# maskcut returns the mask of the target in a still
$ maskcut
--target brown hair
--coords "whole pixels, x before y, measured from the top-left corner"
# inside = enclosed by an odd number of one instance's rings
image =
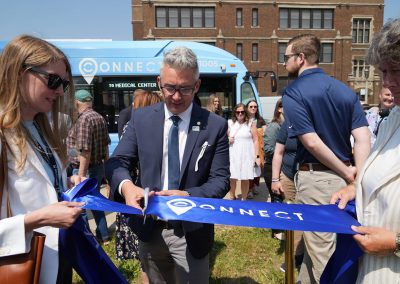
[[[294,54],[298,54],[303,53],[309,64],[319,64],[320,48],[321,44],[319,38],[312,34],[303,34],[292,38],[288,43],[288,45],[292,45],[292,51],[290,51]]]
[[[232,121],[235,122],[237,121],[236,114],[237,109],[241,107],[243,107],[244,111],[244,122],[248,122],[249,118],[246,106],[242,103],[240,103],[236,105],[233,110],[232,115]]]
[[[282,112],[279,111],[279,109],[283,107],[282,100],[283,99],[278,99],[275,106],[273,118],[272,118],[271,122],[277,122],[278,124],[282,124],[283,121],[283,119],[284,121]]]
[[[38,113],[34,118],[40,127],[46,140],[59,156],[65,166],[67,162],[67,156],[65,143],[62,138],[67,136],[67,126],[64,119],[59,119],[60,115],[71,115],[73,108],[73,98],[74,90],[70,65],[64,53],[58,48],[52,44],[44,40],[28,35],[21,35],[10,41],[5,47],[0,58],[0,130],[6,132],[12,133],[12,142],[16,145],[20,152],[16,161],[17,171],[21,171],[25,165],[27,154],[27,148],[28,134],[22,124],[23,120],[21,106],[26,99],[26,93],[22,86],[23,77],[28,67],[37,67],[62,61],[65,65],[68,79],[71,83],[68,89],[63,96],[58,96],[51,112],[51,124],[47,113]]]
[[[151,105],[162,101],[162,98],[158,92],[154,91],[148,91],[141,89],[136,89],[134,93],[134,95],[133,108],[136,109]]]

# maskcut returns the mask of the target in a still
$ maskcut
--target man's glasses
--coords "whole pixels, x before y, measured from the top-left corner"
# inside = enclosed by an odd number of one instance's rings
[[[239,114],[245,114],[245,111],[237,111],[234,113]]]
[[[160,86],[161,89],[167,94],[173,96],[178,90],[181,95],[186,96],[192,95],[195,88],[196,87],[181,87],[177,88],[174,86]]]
[[[257,109],[257,106],[249,106],[249,108]]]
[[[70,83],[68,80],[63,80],[60,76],[56,74],[52,74],[42,70],[36,67],[28,67],[27,71],[28,70],[30,71],[41,75],[47,79],[47,87],[50,89],[55,90],[59,88],[61,84],[63,87],[64,92],[68,90]]]
[[[297,54],[290,54],[284,55],[284,62],[286,63],[291,57],[295,56],[299,56],[299,54],[295,53]]]

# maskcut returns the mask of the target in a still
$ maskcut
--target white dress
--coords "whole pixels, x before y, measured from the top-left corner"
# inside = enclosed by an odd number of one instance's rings
[[[245,123],[240,124],[237,120],[235,123],[231,120],[228,121],[229,131],[229,136],[234,138],[234,143],[230,145],[229,149],[230,165],[231,178],[239,180],[250,180],[254,179],[254,170],[255,158],[254,145],[251,130],[251,124]]]

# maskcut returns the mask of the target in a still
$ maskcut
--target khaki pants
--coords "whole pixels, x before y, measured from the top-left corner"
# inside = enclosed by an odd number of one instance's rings
[[[293,180],[289,178],[282,172],[281,171],[280,177],[280,181],[284,190],[284,202],[289,203],[295,203],[296,197],[296,190],[295,185]],[[294,251],[296,256],[301,255],[304,253],[304,244],[302,240],[303,231],[294,231]]]
[[[342,178],[332,171],[298,171],[294,179],[297,191],[296,198],[297,203],[314,205],[329,204],[332,194],[341,188],[346,186],[346,182]],[[334,251],[336,246],[336,234],[331,233],[313,232],[304,232],[303,236],[305,247],[305,252],[297,283],[319,283],[321,275],[327,263]]]

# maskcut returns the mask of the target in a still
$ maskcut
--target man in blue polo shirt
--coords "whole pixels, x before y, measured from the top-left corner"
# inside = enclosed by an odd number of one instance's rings
[[[296,199],[299,204],[329,204],[332,194],[349,183],[354,182],[358,170],[360,170],[370,150],[370,138],[364,113],[357,97],[351,89],[341,82],[327,75],[318,65],[320,50],[320,41],[315,35],[299,35],[289,40],[285,55],[285,67],[290,74],[299,77],[286,88],[283,97],[284,112],[288,123],[288,137],[297,137],[299,142],[297,151],[298,169],[295,179],[297,194]],[[319,283],[320,277],[327,263],[335,248],[335,235],[331,233],[323,233],[305,232],[304,236],[305,248],[304,260],[300,270],[299,277],[300,283]],[[350,138],[352,134],[354,138],[354,150],[351,146]]]

